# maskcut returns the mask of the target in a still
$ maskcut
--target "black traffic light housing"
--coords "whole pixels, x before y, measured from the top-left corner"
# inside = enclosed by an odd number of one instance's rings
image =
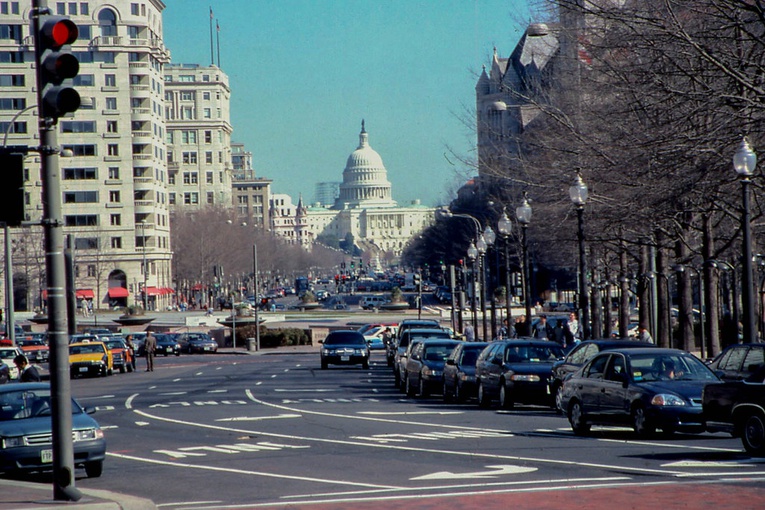
[[[27,150],[26,146],[22,148],[10,147],[1,147],[0,152],[0,174],[3,183],[0,187],[0,221],[11,227],[19,227],[24,219],[24,160]]]
[[[73,78],[79,73],[79,61],[68,46],[78,38],[78,29],[76,24],[66,17],[60,16],[43,15],[39,17],[36,37],[37,47],[37,60],[38,84],[40,88],[40,117],[50,118],[56,121],[59,117],[77,110],[81,102],[79,94],[73,87]]]

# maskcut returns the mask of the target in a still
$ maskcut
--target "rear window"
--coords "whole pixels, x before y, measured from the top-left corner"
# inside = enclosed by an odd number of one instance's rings
[[[324,345],[336,345],[341,344],[345,345],[350,344],[367,345],[363,335],[357,332],[334,332],[327,336],[324,341]]]

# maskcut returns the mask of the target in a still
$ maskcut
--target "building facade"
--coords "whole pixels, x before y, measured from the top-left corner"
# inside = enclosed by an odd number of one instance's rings
[[[64,233],[74,239],[75,281],[81,301],[94,300],[97,307],[120,306],[142,302],[144,285],[151,305],[160,306],[171,298],[172,276],[165,121],[164,114],[164,69],[171,57],[162,40],[162,12],[165,6],[160,0],[147,0],[140,3],[118,0],[106,4],[99,2],[48,2],[54,14],[68,15],[79,26],[79,39],[71,46],[81,65],[74,83],[83,100],[79,111],[60,119],[56,127],[60,147],[72,156],[60,159]],[[0,3],[0,125],[9,145],[38,146],[34,41],[31,27],[29,2],[5,1]],[[15,249],[14,280],[16,308],[20,310],[44,306],[44,258],[40,259],[41,226],[11,229]],[[39,157],[31,151],[25,162],[25,218],[32,222],[42,219],[42,180]]]

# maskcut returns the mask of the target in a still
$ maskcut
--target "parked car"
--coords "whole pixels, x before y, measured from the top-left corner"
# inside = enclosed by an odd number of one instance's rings
[[[27,338],[16,341],[17,345],[26,356],[30,363],[43,363],[48,361],[49,357],[49,348],[43,339]]]
[[[407,359],[405,368],[406,374],[406,384],[405,391],[408,396],[414,396],[418,394],[423,397],[427,397],[433,392],[441,392],[443,388],[443,372],[446,360],[452,352],[461,342],[456,340],[441,340],[431,339],[420,342]]]
[[[19,348],[10,346],[8,347],[0,347],[0,363],[5,364],[8,368],[8,373],[11,379],[18,379],[18,370],[15,365],[13,361],[16,356],[23,353]]]
[[[406,360],[413,346],[411,345],[415,340],[438,339],[446,340],[451,339],[450,333],[440,328],[428,329],[418,329],[408,328],[398,339],[395,345],[395,352],[393,364],[394,380],[395,387],[405,390],[404,381],[405,374]]]
[[[156,337],[157,345],[155,353],[157,355],[161,354],[165,356],[172,354],[178,357],[181,353],[181,348],[179,343],[174,335],[173,335],[159,333],[154,335]],[[216,348],[217,351],[217,344],[215,344]]]
[[[390,298],[386,296],[379,295],[363,296],[360,302],[360,306],[362,309],[369,310],[378,308],[384,304],[390,302]]]
[[[566,354],[565,358],[554,363],[552,367],[553,377],[553,381],[551,385],[551,393],[555,397],[556,407],[559,411],[563,410],[560,405],[560,393],[564,380],[569,376],[575,372],[595,355],[602,351],[623,348],[649,348],[656,345],[646,342],[640,342],[636,340],[614,339],[603,339],[601,340],[592,340],[582,341]]]
[[[91,341],[69,344],[70,376],[75,377],[86,375],[92,375],[105,376],[113,374],[113,360],[112,355],[103,342]]]
[[[460,342],[459,344],[446,360],[443,375],[444,380],[442,393],[445,401],[449,401],[452,398],[458,402],[462,402],[475,396],[477,389],[475,381],[475,374],[476,362],[479,355],[488,344],[485,342]]]
[[[716,357],[710,364],[710,368],[717,373],[720,378],[725,381],[739,381],[747,379],[755,372],[765,364],[765,344],[761,343],[751,343],[749,344],[735,344],[728,347]]]
[[[51,470],[53,466],[52,430],[51,411],[51,389],[47,383],[19,383],[0,386],[0,472],[41,471]],[[84,467],[88,477],[99,477],[102,473],[106,450],[106,441],[102,430],[97,422],[90,416],[96,410],[89,408],[82,408],[73,398],[71,404],[74,463],[75,467]]]
[[[563,351],[561,345],[551,341],[528,339],[517,339],[492,342],[480,354],[476,363],[476,383],[478,387],[478,404],[483,407],[488,407],[494,399],[499,399],[500,406],[506,409],[512,408],[515,403],[536,404],[554,406],[554,400],[550,392],[550,383],[552,379],[552,366],[555,361],[563,357]]]
[[[440,324],[437,320],[423,319],[404,319],[398,326],[394,341],[386,349],[386,357],[388,366],[392,367],[394,364],[395,357],[400,345],[400,340],[404,333],[406,331],[410,329],[440,329]],[[407,347],[404,344],[404,349]]]
[[[631,425],[639,437],[653,434],[658,427],[667,435],[679,430],[696,433],[706,430],[702,410],[702,391],[707,384],[720,381],[718,377],[698,358],[683,350],[660,348],[639,348],[635,349],[616,349],[598,354],[564,382],[561,404],[565,410],[574,433],[580,435],[588,434],[592,424],[619,425]]]
[[[182,350],[190,354],[199,353],[216,353],[219,345],[206,333],[183,333],[176,339],[179,346],[178,354]]]
[[[113,369],[118,369],[120,373],[131,372],[133,371],[132,356],[124,341],[120,338],[109,337],[105,339],[103,342],[111,353],[112,357]]]
[[[383,336],[387,327],[391,329],[391,342],[398,327],[394,326],[378,325],[362,333],[369,344],[371,350],[386,350],[387,346],[384,341]]]
[[[337,364],[350,365],[361,364],[363,369],[368,369],[370,353],[369,348],[362,334],[357,331],[347,330],[337,330],[330,333],[321,343],[322,347],[320,351],[321,365],[321,369],[327,369],[330,364],[339,365]]]
[[[718,384],[710,384],[704,387],[702,398],[702,406],[706,429],[711,432],[727,431],[735,437],[740,437],[743,445],[747,452],[760,457],[765,456],[765,365],[761,365],[759,369],[744,380],[731,380]]]
[[[97,336],[90,334],[74,334],[69,336],[69,344],[76,343],[96,341],[99,340]]]

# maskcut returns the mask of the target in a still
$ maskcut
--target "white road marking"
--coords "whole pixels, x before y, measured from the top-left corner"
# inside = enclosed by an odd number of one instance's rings
[[[528,473],[537,471],[539,468],[510,465],[487,465],[488,471],[483,471],[463,473],[456,473],[448,471],[443,471],[417,477],[410,478],[411,481],[420,480],[455,479],[495,478],[502,475]]]
[[[634,440],[597,439],[598,441],[605,442],[612,442],[626,444],[631,444],[646,445],[670,448],[677,448],[699,450],[704,451],[727,452],[740,452],[740,450],[736,449],[713,447],[697,446],[684,444],[664,443]]]
[[[200,371],[200,372],[195,373],[195,376],[199,376],[203,375],[203,372]]]
[[[116,425],[110,425],[106,426],[101,426],[101,429],[104,430],[111,429],[115,429],[120,428]]]
[[[219,367],[221,366],[217,367],[216,366],[215,370],[220,370],[224,367]]]
[[[115,409],[114,406],[110,405],[106,405],[108,406],[95,406],[95,409],[98,411],[110,411]]]
[[[219,389],[217,390],[210,390],[206,393],[226,393],[229,391],[225,389]]]
[[[754,464],[746,463],[748,461],[709,461],[687,460],[680,461],[662,464],[662,467],[675,467],[708,468],[716,467],[717,468],[753,468],[758,467]]]
[[[158,507],[166,507],[187,506],[194,506],[208,504],[218,504],[222,502],[221,500],[215,501],[213,500],[208,501],[197,501],[179,502],[175,502],[155,505]]]
[[[277,389],[272,390],[275,392],[293,393],[300,392],[314,392],[318,393],[327,392],[334,392],[338,389],[317,389],[313,388],[297,389]]]
[[[251,421],[256,421],[276,419],[295,418],[299,418],[303,415],[295,414],[282,414],[274,416],[254,417],[237,417],[218,419],[214,420],[217,422],[228,422]]]
[[[356,414],[369,415],[391,416],[406,415],[448,415],[465,414],[461,411],[422,411],[400,412],[388,412],[366,411],[361,411]]]
[[[135,424],[139,426],[146,426],[150,425],[150,422],[138,421],[136,421]]]
[[[158,395],[165,396],[184,395],[188,393],[185,391],[179,391],[177,392],[163,392]]]
[[[113,398],[116,396],[114,395],[104,395],[100,396],[97,396],[85,398],[78,398],[78,400],[83,401],[87,401],[101,399],[106,399]]]

